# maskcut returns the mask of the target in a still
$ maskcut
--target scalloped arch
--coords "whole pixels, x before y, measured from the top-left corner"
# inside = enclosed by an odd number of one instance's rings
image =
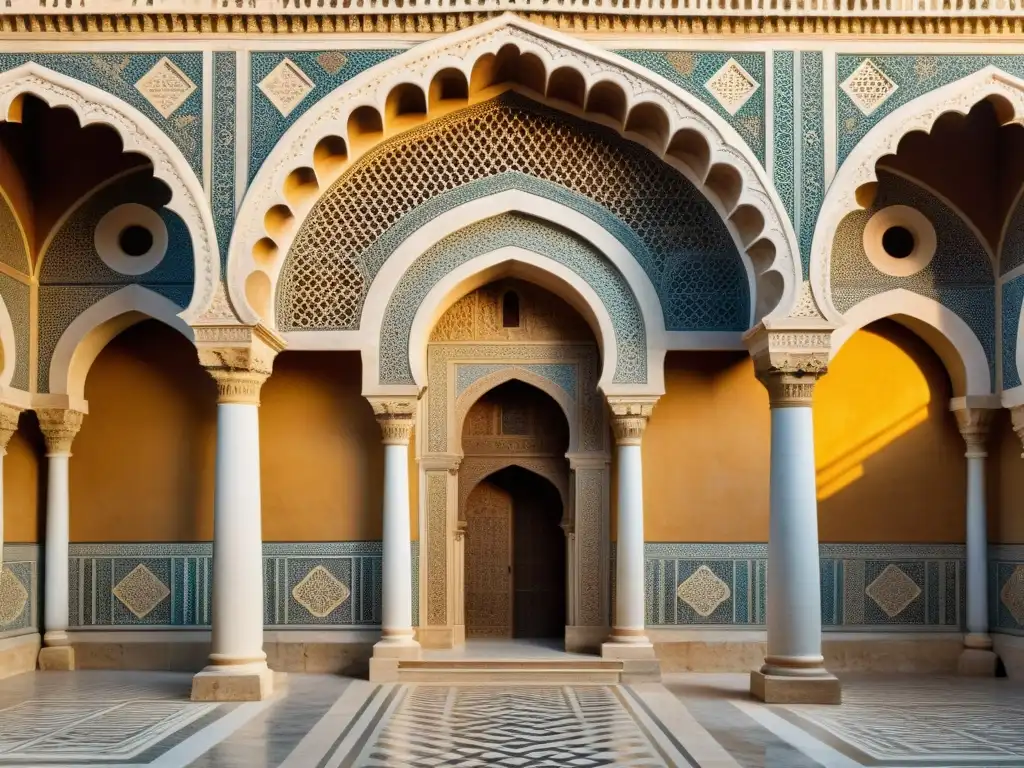
[[[70,108],[83,126],[94,123],[106,124],[115,129],[121,138],[124,151],[141,153],[153,163],[154,176],[165,183],[171,191],[171,199],[165,206],[180,215],[188,227],[195,257],[196,286],[189,307],[180,315],[188,322],[198,318],[212,301],[220,273],[219,258],[212,217],[200,182],[188,162],[171,140],[145,115],[119,98],[88,84],[60,74],[32,61],[0,74],[0,118],[8,119],[16,99],[27,92],[53,107]]]
[[[929,133],[937,120],[945,113],[954,112],[966,115],[976,104],[987,99],[995,99],[1000,123],[1024,122],[1024,81],[990,65],[973,74],[911,100],[886,116],[863,137],[838,170],[824,198],[812,242],[810,273],[811,288],[815,299],[830,321],[842,322],[842,315],[833,304],[830,280],[833,233],[845,216],[864,207],[857,198],[858,190],[864,185],[877,180],[877,162],[885,156],[896,153],[900,141],[909,133],[918,131]]]
[[[394,109],[396,90],[418,89],[428,96],[426,104],[436,106],[434,78],[444,72],[449,79],[465,78],[467,93],[484,65],[497,69],[504,51],[514,49],[517,55],[541,63],[548,104],[609,127],[650,150],[689,179],[719,211],[742,252],[757,254],[755,284],[771,300],[755,302],[765,315],[782,315],[795,300],[800,277],[795,235],[777,194],[759,163],[733,128],[707,107],[678,86],[636,64],[572,38],[508,14],[424,44],[364,72],[320,100],[285,133],[261,167],[242,204],[229,249],[228,276],[232,301],[247,323],[262,319],[245,297],[245,283],[251,272],[268,270],[253,253],[284,259],[299,225],[330,183],[340,175],[340,164],[328,164],[335,170],[318,183],[316,168],[325,166],[316,149],[326,142],[346,149],[348,162],[365,151],[371,134],[379,141],[402,130],[404,123],[372,125],[358,118],[370,110],[383,117]],[[583,86],[578,107],[573,102],[576,89],[550,76],[566,69],[576,73]],[[603,96],[600,110],[583,113],[597,89]],[[608,91],[616,87],[624,102],[609,108]],[[268,219],[288,224],[267,231]]]

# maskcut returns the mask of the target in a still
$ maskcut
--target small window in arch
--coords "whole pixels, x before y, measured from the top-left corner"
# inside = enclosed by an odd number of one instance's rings
[[[507,291],[503,297],[502,308],[503,328],[518,328],[520,325],[520,306],[518,294],[513,291]]]

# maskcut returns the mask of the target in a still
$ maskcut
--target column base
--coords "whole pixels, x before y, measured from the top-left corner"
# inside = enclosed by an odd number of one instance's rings
[[[601,644],[601,656],[606,659],[625,660],[654,660],[656,657],[653,644],[649,642],[644,637],[644,642],[617,642],[612,639]]]
[[[980,677],[996,677],[998,662],[998,656],[994,651],[968,647],[962,651],[958,660],[958,672],[959,676]]]
[[[61,645],[57,646],[48,646],[40,649],[38,657],[38,666],[41,671],[71,671],[75,669],[75,655],[74,648],[69,645]]]
[[[191,701],[216,702],[260,701],[269,698],[273,692],[274,684],[274,674],[264,662],[239,665],[208,666],[193,677]]]
[[[384,638],[373,645],[373,658],[377,659],[414,660],[420,659],[422,651],[420,644],[411,637],[400,636]]]
[[[752,696],[766,703],[793,704],[801,703],[816,704],[841,704],[841,683],[834,675],[828,674],[810,677],[772,675],[755,670],[750,672],[750,692]]]

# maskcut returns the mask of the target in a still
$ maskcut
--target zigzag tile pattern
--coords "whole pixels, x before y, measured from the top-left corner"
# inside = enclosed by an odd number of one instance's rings
[[[421,686],[411,689],[355,764],[368,768],[404,768],[482,766],[505,768],[668,768],[610,686],[526,686],[513,688]]]

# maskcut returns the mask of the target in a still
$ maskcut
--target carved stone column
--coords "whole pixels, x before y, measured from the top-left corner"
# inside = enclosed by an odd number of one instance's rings
[[[9,441],[17,429],[20,415],[22,409],[16,406],[0,403],[0,573],[2,573],[3,563],[3,546],[4,542],[3,517],[3,458],[6,454]]]
[[[412,625],[412,574],[408,466],[408,447],[415,420],[417,401],[413,398],[386,398],[370,397],[370,402],[382,433],[385,455],[383,508],[382,579],[382,638],[375,646],[370,670],[373,681],[395,680],[397,676],[398,659],[419,659],[421,650]]]
[[[39,668],[46,670],[74,670],[74,652],[67,634],[69,619],[69,465],[72,443],[82,424],[84,413],[73,409],[49,408],[36,411],[47,448],[47,476],[46,525],[44,559],[44,646],[39,653]]]
[[[841,696],[839,681],[824,668],[821,644],[820,571],[812,410],[812,396],[816,379],[826,372],[830,348],[831,329],[814,330],[770,329],[760,324],[745,337],[759,379],[768,391],[771,414],[770,519],[767,585],[767,656],[761,670],[751,672],[751,694],[767,702],[839,703]]]
[[[964,641],[964,648],[958,662],[958,670],[961,675],[984,676],[995,676],[998,659],[994,652],[988,624],[987,563],[987,545],[986,474],[987,443],[994,410],[988,408],[970,407],[967,398],[955,398],[951,405],[966,446],[965,455],[967,462],[966,523],[966,590],[967,634]]]
[[[214,517],[212,621],[212,643],[209,665],[193,678],[192,699],[198,701],[244,701],[265,699],[271,694],[273,678],[263,650],[263,585],[259,434],[258,412],[261,387],[271,373],[274,356],[283,348],[283,341],[261,326],[202,326],[194,328],[200,361],[217,384],[217,434]]]
[[[602,656],[623,659],[654,659],[654,649],[645,632],[644,539],[643,519],[644,513],[641,444],[643,434],[657,399],[656,397],[610,397],[611,423],[616,443],[618,483],[616,562],[616,597],[611,634],[602,647]]]

